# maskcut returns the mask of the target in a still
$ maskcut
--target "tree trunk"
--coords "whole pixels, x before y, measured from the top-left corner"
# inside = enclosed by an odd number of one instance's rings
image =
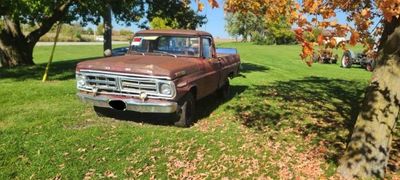
[[[386,168],[388,161],[393,131],[395,130],[396,122],[399,114],[400,100],[400,32],[399,19],[395,18],[390,22],[386,22],[385,24],[380,53],[371,83],[367,89],[361,111],[357,119],[349,144],[337,170],[343,177],[348,179],[355,178],[384,178]]]
[[[55,23],[63,18],[65,14],[68,10],[71,5],[71,0],[67,0],[55,8],[52,16],[47,16],[39,23],[37,23],[41,25],[37,29],[31,32],[26,36],[22,33],[20,23],[18,17],[11,17],[7,15],[3,16],[1,20],[3,20],[4,24],[0,29],[0,50],[2,54],[3,58],[0,58],[0,62],[2,67],[11,67],[21,65],[33,65],[33,49],[41,37],[48,32]]]
[[[110,4],[107,4],[106,7],[107,7],[103,17],[104,23],[104,32],[103,36],[104,40],[103,49],[105,57],[106,56],[111,56],[112,44],[112,10]]]
[[[34,64],[32,55],[33,51],[34,43],[28,43],[27,40],[21,30],[19,23],[11,20],[6,16],[4,19],[4,28],[1,29],[0,34],[0,51],[2,51],[1,66],[4,67],[11,67],[19,65],[32,65]]]
[[[11,46],[1,47],[0,46],[0,50],[3,53],[1,63],[1,67],[12,67],[22,65],[34,65],[33,58],[33,47],[26,43],[22,41],[16,43],[14,42],[13,41]]]

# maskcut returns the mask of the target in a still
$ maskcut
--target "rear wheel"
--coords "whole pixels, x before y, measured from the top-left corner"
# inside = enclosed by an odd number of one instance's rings
[[[345,51],[342,57],[341,64],[343,68],[350,68],[352,65],[351,59],[351,55],[350,52],[346,51],[346,53]]]
[[[338,55],[337,54],[333,56],[330,61],[331,64],[336,64],[338,59]]]
[[[231,94],[230,90],[230,86],[229,79],[228,77],[225,81],[223,86],[219,89],[218,90],[217,92],[218,96],[224,100],[228,100],[229,99]]]
[[[366,70],[372,72],[374,70],[375,66],[375,63],[372,59],[372,61],[366,64]]]
[[[319,54],[317,53],[313,53],[312,60],[313,58],[313,62],[318,62],[319,58]]]
[[[195,101],[194,97],[192,93],[189,93],[183,97],[179,104],[181,106],[179,114],[179,120],[176,122],[174,124],[179,127],[190,127],[193,123],[194,119],[195,107]]]

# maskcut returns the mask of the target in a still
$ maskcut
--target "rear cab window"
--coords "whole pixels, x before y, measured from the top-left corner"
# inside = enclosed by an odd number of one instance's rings
[[[206,59],[211,59],[213,56],[213,50],[212,39],[209,37],[202,37],[202,57]]]

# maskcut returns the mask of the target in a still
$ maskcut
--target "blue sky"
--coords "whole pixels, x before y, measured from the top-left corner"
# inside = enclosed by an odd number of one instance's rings
[[[220,3],[220,8],[216,8],[212,9],[206,0],[201,0],[205,6],[203,10],[200,14],[205,15],[207,15],[206,16],[208,20],[207,24],[203,25],[203,27],[199,28],[199,30],[203,30],[211,33],[214,37],[225,38],[229,38],[228,34],[225,30],[225,21],[224,16],[223,5],[224,1],[222,0],[218,0],[219,5]],[[346,24],[346,14],[340,11],[336,11],[337,15],[336,19],[338,23],[342,24]],[[139,29],[140,30],[137,26],[133,25],[129,27],[127,27],[123,25],[118,24],[115,22],[113,22],[113,27],[117,29],[126,28],[128,28],[136,33]],[[194,10],[197,10],[197,5],[192,1],[191,5]],[[380,19],[374,19],[375,24]]]
[[[202,12],[199,13],[202,15],[206,15],[208,20],[207,24],[203,25],[203,27],[199,28],[199,30],[203,30],[211,33],[213,36],[223,38],[228,38],[229,36],[225,30],[224,26],[225,24],[224,16],[224,12],[222,7],[223,5],[223,1],[219,0],[220,8],[216,8],[212,9],[205,0],[204,2],[203,2],[205,6]],[[126,28],[127,28],[136,32],[140,30],[137,26],[133,25],[129,27],[123,25],[117,24],[114,20],[113,25],[113,27],[117,29]],[[197,6],[193,2],[191,5],[193,9],[197,10]]]

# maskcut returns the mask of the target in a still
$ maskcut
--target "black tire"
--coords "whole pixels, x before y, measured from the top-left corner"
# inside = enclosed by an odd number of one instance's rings
[[[312,58],[314,63],[318,62],[319,58],[319,54],[317,53],[313,53],[313,54]]]
[[[195,101],[194,97],[192,93],[188,93],[183,97],[179,103],[180,107],[179,117],[178,121],[175,122],[174,125],[180,127],[189,127],[193,124],[194,120],[195,108]]]
[[[370,63],[366,64],[366,65],[365,69],[370,72],[374,71],[373,70],[373,68],[371,64]]]
[[[230,86],[229,78],[228,77],[225,81],[223,86],[219,89],[218,89],[217,93],[218,97],[219,97],[224,100],[228,100],[229,99],[231,95]]]
[[[370,72],[374,71],[375,67],[375,63],[376,62],[372,61],[368,63],[367,62],[365,69],[366,67],[366,70]]]
[[[333,60],[332,58],[330,63],[333,64],[337,64],[338,57],[337,53],[336,55],[334,55]]]
[[[351,68],[352,64],[352,62],[351,55],[349,51],[345,51],[342,57],[341,62],[341,67],[346,68]]]
[[[325,63],[325,60],[321,57],[320,58],[319,56],[318,63],[323,64]]]

